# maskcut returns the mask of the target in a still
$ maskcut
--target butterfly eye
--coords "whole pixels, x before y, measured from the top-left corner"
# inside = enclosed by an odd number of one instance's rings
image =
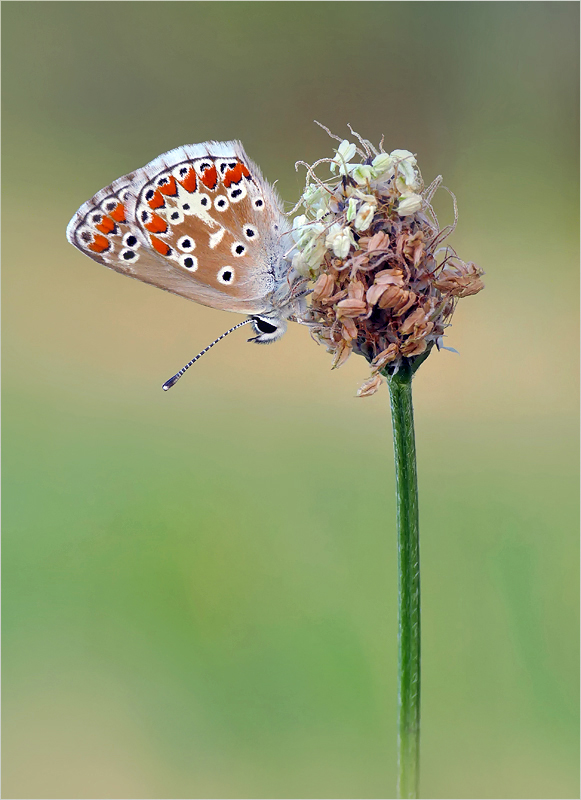
[[[258,335],[254,338],[250,340],[256,343],[268,343],[273,342],[281,338],[286,329],[286,324],[284,320],[272,317],[265,318],[261,317],[252,317],[252,325],[255,331]]]
[[[254,208],[259,209],[263,209],[264,207],[264,201],[261,197],[257,198],[253,201]]]
[[[246,246],[239,242],[234,242],[231,247],[232,254],[236,257],[240,257],[245,254],[247,249]]]
[[[184,236],[179,239],[177,243],[177,247],[184,252],[188,253],[193,251],[196,245],[195,241],[189,236]]]
[[[191,255],[182,255],[179,259],[179,264],[191,272],[195,272],[198,268],[198,261],[196,257]]]
[[[247,193],[246,186],[242,183],[233,185],[227,189],[229,199],[233,203],[239,202],[245,197]]]
[[[136,236],[130,232],[123,237],[123,246],[128,248],[139,249],[140,245]]]
[[[247,224],[244,228],[244,235],[246,239],[250,241],[253,240],[257,240],[259,237],[258,231],[255,227]]]
[[[259,332],[265,334],[271,334],[277,331],[278,327],[274,325],[267,320],[259,318],[254,319],[254,325]]]
[[[231,285],[234,280],[234,271],[232,267],[228,266],[222,268],[219,272],[217,278],[219,282],[225,285]]]
[[[222,211],[226,210],[229,205],[227,198],[223,196],[218,196],[214,201],[214,205],[217,210]]]

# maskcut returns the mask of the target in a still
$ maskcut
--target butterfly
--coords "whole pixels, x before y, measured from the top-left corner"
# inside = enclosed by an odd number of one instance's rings
[[[212,308],[245,313],[249,316],[214,341],[162,387],[167,390],[200,357],[225,336],[246,324],[251,324],[256,335],[250,341],[261,344],[276,341],[285,333],[288,320],[299,320],[305,309],[306,280],[292,268],[291,257],[293,247],[289,223],[283,212],[280,198],[246,154],[240,141],[210,142],[184,145],[159,156],[142,168],[120,178],[97,193],[79,208],[67,227],[67,240],[84,254],[111,269]]]

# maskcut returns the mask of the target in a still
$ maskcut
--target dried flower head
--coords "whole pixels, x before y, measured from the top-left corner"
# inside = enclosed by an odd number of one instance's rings
[[[383,151],[383,140],[378,149],[353,131],[359,145],[331,136],[341,142],[333,158],[321,159],[311,166],[297,161],[307,168],[307,182],[302,196],[294,211],[303,206],[304,213],[294,219],[293,232],[296,246],[293,265],[298,272],[314,281],[308,313],[304,320],[310,327],[313,338],[333,354],[332,368],[342,366],[352,352],[363,355],[371,364],[371,378],[359,389],[358,396],[369,396],[377,391],[383,375],[391,375],[407,363],[414,371],[435,346],[441,349],[445,329],[449,325],[458,298],[475,294],[483,288],[482,271],[472,263],[464,263],[451,247],[442,243],[455,228],[458,216],[454,197],[454,223],[441,230],[430,201],[442,182],[439,176],[425,189],[414,154],[406,150]],[[322,164],[328,164],[332,177],[322,181],[314,171]]]

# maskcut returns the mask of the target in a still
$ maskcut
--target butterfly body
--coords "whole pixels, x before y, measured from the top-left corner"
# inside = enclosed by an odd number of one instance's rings
[[[258,336],[253,340],[262,343],[279,338],[286,328],[286,320],[301,315],[304,309],[305,280],[293,270],[289,256],[292,246],[289,223],[283,213],[279,197],[246,155],[240,141],[186,145],[159,156],[144,167],[115,181],[80,207],[67,227],[67,238],[78,249],[108,268],[210,307],[247,314],[263,323],[253,325]]]

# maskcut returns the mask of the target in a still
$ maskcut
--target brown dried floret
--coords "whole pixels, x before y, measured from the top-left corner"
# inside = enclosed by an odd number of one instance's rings
[[[353,319],[348,317],[342,320],[342,340],[350,343],[354,340],[358,338],[359,331]]]
[[[316,301],[328,298],[334,293],[335,283],[333,276],[323,272],[318,278],[312,291],[311,300]]]
[[[389,236],[383,231],[379,231],[368,239],[360,239],[360,244],[365,243],[367,251],[370,252],[374,251],[377,252],[386,251],[390,249],[391,245]]]
[[[348,359],[352,352],[352,348],[350,344],[343,340],[338,345],[333,358],[331,366],[331,369],[335,369],[341,367]]]
[[[388,309],[392,311],[393,317],[399,317],[412,307],[416,299],[416,294],[412,291],[394,286],[388,286],[378,302],[379,308],[386,310]]]
[[[432,324],[428,322],[428,315],[423,307],[418,307],[410,314],[406,318],[400,326],[399,329],[400,334],[408,336],[411,333],[417,334],[418,331],[424,329],[428,324]]]
[[[423,230],[418,230],[412,235],[407,231],[402,232],[398,237],[396,244],[396,252],[404,257],[409,262],[415,266],[418,266],[424,253],[424,247],[425,235]]]
[[[427,348],[427,343],[424,338],[420,340],[410,340],[404,343],[401,347],[401,353],[408,358],[419,355],[425,352]]]
[[[483,280],[481,280],[482,272],[474,263],[470,262],[466,264],[459,262],[458,263],[446,265],[442,270],[434,282],[434,286],[441,291],[452,295],[456,297],[461,298],[476,294],[484,288]]]
[[[365,286],[363,282],[359,280],[351,280],[349,284],[348,291],[348,297],[362,302],[365,295]]]
[[[337,311],[337,318],[339,319],[347,317],[357,317],[363,315],[367,312],[367,305],[363,300],[359,300],[355,298],[347,298],[339,302],[336,307]]]
[[[378,374],[363,383],[357,391],[357,397],[366,397],[375,394],[378,390],[382,382],[382,378]]]
[[[376,356],[371,362],[372,374],[376,373],[383,369],[386,365],[396,359],[399,354],[399,348],[397,344],[391,343],[388,347]]]

